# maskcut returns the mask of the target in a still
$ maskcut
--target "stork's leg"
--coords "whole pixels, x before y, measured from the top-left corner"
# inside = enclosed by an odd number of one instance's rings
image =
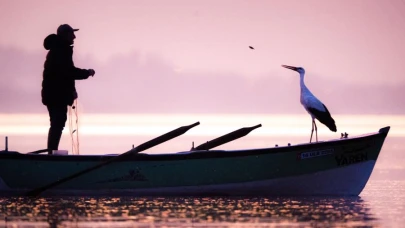
[[[311,143],[314,129],[314,121],[312,121],[312,128],[311,132],[310,143]]]
[[[316,142],[318,142],[317,129],[316,123],[314,119],[313,122],[313,123],[315,127],[316,137]]]

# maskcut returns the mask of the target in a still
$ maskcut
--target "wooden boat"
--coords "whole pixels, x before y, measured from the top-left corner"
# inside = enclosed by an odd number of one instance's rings
[[[216,150],[212,148],[243,136],[261,125],[243,128],[186,151],[167,154],[143,154],[139,152],[178,136],[200,123],[198,122],[188,126],[184,126],[142,144],[123,154],[97,155],[57,155],[39,154],[43,151],[28,153],[22,153],[5,150],[0,152],[0,195],[26,195],[30,196],[49,195],[82,195],[95,196],[99,195],[118,196],[202,196],[206,195],[217,196],[278,196],[282,195],[299,196],[356,196],[360,194],[368,181],[390,128],[389,126],[382,128],[378,131],[362,135],[319,142],[277,147],[236,150]]]

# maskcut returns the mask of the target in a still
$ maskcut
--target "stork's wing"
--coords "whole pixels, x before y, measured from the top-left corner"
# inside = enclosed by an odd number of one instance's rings
[[[325,105],[322,106],[325,108],[325,111],[321,111],[317,109],[310,107],[308,107],[308,111],[312,113],[315,118],[328,127],[331,131],[336,132],[337,130],[334,119],[332,118],[330,113]]]

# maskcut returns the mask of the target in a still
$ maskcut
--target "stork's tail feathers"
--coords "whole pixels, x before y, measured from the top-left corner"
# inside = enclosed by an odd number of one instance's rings
[[[326,126],[333,132],[337,132],[337,128],[334,120],[330,115],[328,118],[318,118],[318,120]]]
[[[308,108],[308,110],[313,116],[314,117],[320,121],[318,122],[320,122],[329,128],[332,132],[336,132],[337,130],[337,128],[334,120],[326,107],[324,105],[325,111],[321,111],[317,109],[313,108]]]
[[[337,128],[335,123],[333,119],[330,119],[332,120],[324,124],[333,132],[337,132]]]

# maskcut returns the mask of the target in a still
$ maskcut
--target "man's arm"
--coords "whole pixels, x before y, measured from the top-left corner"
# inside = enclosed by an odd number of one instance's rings
[[[74,80],[81,80],[86,79],[90,76],[93,76],[95,72],[91,69],[82,69],[75,66],[72,58],[73,52],[73,51],[65,55],[65,60],[63,65],[65,65],[65,68],[68,73],[68,74],[71,78],[72,76]]]
[[[81,80],[86,79],[90,76],[93,76],[95,72],[93,71],[95,70],[89,69],[90,70],[78,68],[73,65],[71,69],[71,75],[73,76],[75,80]]]

